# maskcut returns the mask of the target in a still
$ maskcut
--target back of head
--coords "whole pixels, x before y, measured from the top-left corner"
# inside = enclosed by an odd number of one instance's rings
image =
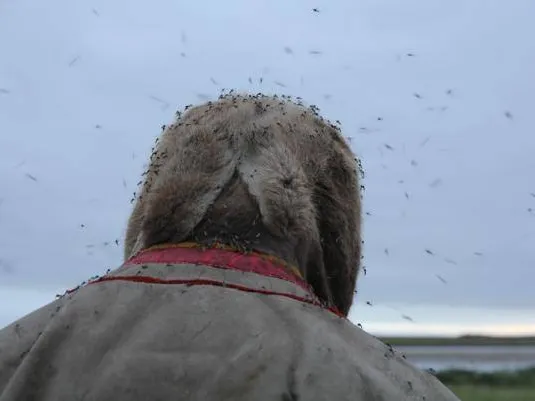
[[[296,265],[321,300],[347,314],[352,303],[361,254],[360,226],[361,222],[359,167],[356,159],[337,128],[318,116],[315,110],[277,97],[242,95],[230,95],[190,109],[164,132],[152,155],[141,193],[136,203],[128,224],[125,247],[125,258],[156,244],[194,241],[207,244],[217,241],[236,247],[270,253]]]

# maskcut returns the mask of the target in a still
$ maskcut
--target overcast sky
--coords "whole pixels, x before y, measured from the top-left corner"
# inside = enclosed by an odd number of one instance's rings
[[[0,8],[0,327],[52,300],[54,295],[121,263],[123,238],[132,196],[161,125],[173,121],[175,109],[218,97],[222,88],[299,96],[309,103],[318,105],[325,116],[340,122],[356,153],[362,158],[365,171],[364,226],[366,275],[359,278],[357,301],[350,318],[374,333],[458,333],[462,332],[535,333],[535,45],[534,0],[497,1],[467,0],[253,1],[132,1],[4,0]]]

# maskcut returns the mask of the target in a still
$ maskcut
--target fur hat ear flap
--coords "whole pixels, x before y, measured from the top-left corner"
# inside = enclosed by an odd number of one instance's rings
[[[216,200],[235,172],[238,155],[229,149],[228,144],[223,141],[218,141],[211,132],[191,132],[187,134],[174,132],[174,127],[170,127],[163,135],[144,183],[144,191],[136,206],[134,222],[130,235],[135,235],[135,250],[140,250],[160,243],[185,241]],[[160,163],[154,163],[162,155]],[[137,233],[132,232],[137,229]]]
[[[361,255],[361,208],[360,189],[356,164],[349,156],[341,152],[329,160],[326,174],[318,174],[314,192],[314,203],[317,209],[319,230],[321,234],[321,244],[328,286],[331,290],[334,305],[346,316],[353,302]]]
[[[314,206],[312,200],[312,188],[298,160],[285,143],[274,143],[266,147],[257,149],[254,154],[244,155],[238,166],[239,174],[248,187],[249,192],[257,202],[263,224],[276,237],[296,243],[305,236],[309,239],[319,240],[319,236],[316,226],[316,219]]]

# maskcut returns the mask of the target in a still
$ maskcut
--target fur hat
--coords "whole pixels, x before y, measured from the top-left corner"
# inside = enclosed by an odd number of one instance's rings
[[[237,95],[231,93],[211,102],[189,109],[164,131],[152,155],[141,192],[128,223],[125,245],[125,260],[144,248],[159,244],[192,241],[204,243],[219,241],[227,244],[274,254],[297,266],[318,297],[346,315],[352,303],[361,256],[361,203],[359,177],[360,164],[341,135],[338,128],[319,116],[315,108],[307,108],[286,98],[257,95]]]

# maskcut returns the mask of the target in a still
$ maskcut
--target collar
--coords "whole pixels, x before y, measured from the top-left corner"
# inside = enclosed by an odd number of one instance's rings
[[[288,263],[276,256],[254,251],[248,252],[226,245],[217,242],[209,246],[193,242],[184,242],[176,244],[161,244],[142,250],[125,262],[125,265],[132,264],[163,263],[169,264],[190,263],[250,272],[277,278],[297,283],[304,282],[303,276],[297,267]]]
[[[273,255],[257,252],[247,252],[219,243],[208,246],[192,242],[185,242],[177,244],[163,244],[144,249],[125,262],[122,266],[133,265],[144,265],[149,263],[170,265],[175,264],[193,264],[225,269],[229,269],[255,273],[261,275],[272,277],[292,282],[306,290],[313,295],[313,290],[296,267]],[[127,281],[160,284],[181,284],[214,285],[232,287],[239,290],[263,293],[269,295],[279,295],[288,297],[298,301],[315,305],[328,310],[340,317],[345,318],[335,307],[325,305],[314,296],[310,299],[283,293],[277,293],[267,290],[254,290],[238,285],[233,286],[207,280],[160,280],[152,277],[138,276],[115,276],[107,274],[101,277],[95,276],[74,289],[66,291],[65,295],[72,294],[85,285],[94,284],[109,281]]]

